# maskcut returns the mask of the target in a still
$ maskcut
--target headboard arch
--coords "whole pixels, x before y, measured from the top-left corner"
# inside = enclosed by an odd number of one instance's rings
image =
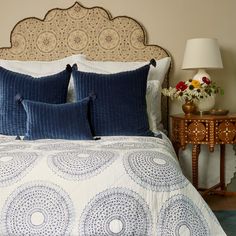
[[[146,32],[142,26],[135,20],[126,16],[120,16],[113,18],[109,12],[100,7],[86,8],[76,1],[74,5],[66,9],[62,9],[56,8],[48,11],[43,20],[33,17],[27,18],[22,20],[16,24],[11,33],[10,39],[11,47],[0,48],[0,58],[11,60],[34,60],[49,61],[58,59],[75,54],[84,54],[87,58],[92,60],[113,61],[147,61],[152,58],[159,59],[169,56],[166,50],[159,46],[155,45],[148,45]],[[162,102],[163,114],[168,114],[168,103],[165,97]],[[167,117],[163,117],[163,123],[168,124]],[[164,83],[165,88],[168,84],[167,78]]]
[[[28,60],[54,60],[75,54],[82,53],[92,60],[134,61],[141,60],[139,61],[148,60],[152,57],[159,59],[168,56],[167,52],[159,46],[146,44],[146,34],[144,29],[138,22],[131,18],[124,16],[112,18],[110,14],[104,9],[100,7],[86,8],[77,2],[73,6],[67,9],[52,9],[46,14],[43,20],[32,17],[24,19],[16,24],[11,33],[11,48],[2,48],[0,51],[0,57],[5,59]]]

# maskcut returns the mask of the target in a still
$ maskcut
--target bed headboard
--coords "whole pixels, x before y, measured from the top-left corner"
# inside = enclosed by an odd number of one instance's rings
[[[63,58],[75,54],[84,54],[87,58],[92,60],[113,61],[146,61],[152,58],[159,59],[169,56],[166,50],[159,46],[147,44],[147,36],[143,27],[135,20],[126,16],[120,16],[113,18],[109,12],[100,7],[87,8],[76,2],[73,6],[66,9],[53,9],[47,12],[43,20],[33,17],[27,18],[22,20],[16,24],[11,33],[10,39],[11,43],[11,47],[0,48],[0,58],[12,60],[41,60],[48,61]],[[166,129],[168,128],[168,98],[162,97],[162,112],[163,122]],[[168,75],[164,82],[163,87],[168,87]]]

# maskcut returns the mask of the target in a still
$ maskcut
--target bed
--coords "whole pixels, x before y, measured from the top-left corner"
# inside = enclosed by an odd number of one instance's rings
[[[168,86],[169,61],[164,60],[169,57],[168,52],[158,45],[148,45],[144,28],[136,21],[128,17],[113,17],[102,7],[86,8],[77,2],[67,9],[53,9],[48,12],[43,20],[32,18],[25,19],[16,24],[11,34],[11,48],[0,48],[0,72],[1,94],[0,101],[2,107],[10,104],[4,111],[5,117],[1,109],[0,163],[0,235],[79,235],[83,236],[104,235],[225,235],[215,216],[200,195],[182,173],[170,140],[165,134],[164,129],[168,130],[168,103],[165,97],[161,99],[160,86]],[[148,108],[149,127],[153,132],[139,135],[139,126],[144,104],[146,118]],[[147,77],[156,65],[157,75],[163,77],[157,82]],[[69,83],[69,91],[63,95],[57,93],[67,86],[72,72],[74,83]],[[136,98],[135,90],[145,85],[145,90]],[[16,94],[16,87],[26,86],[28,80],[30,85]],[[131,96],[135,97],[132,108],[123,104],[128,104]],[[73,124],[70,129],[62,130],[63,123]],[[133,82],[141,74],[147,79]],[[83,114],[71,114],[75,110],[83,110]],[[92,80],[94,92],[90,93],[91,85],[86,85]],[[89,114],[90,122],[83,125]],[[115,106],[120,108],[119,112],[112,110]],[[67,103],[61,104],[67,94]],[[86,90],[87,97],[81,100],[80,96],[84,96]],[[122,80],[122,84],[116,82],[112,85],[113,81]],[[63,69],[68,64],[66,68],[55,76],[55,73]],[[110,108],[109,112],[104,115],[104,110]],[[77,130],[84,131],[79,137]],[[23,115],[19,107],[26,110]],[[141,95],[141,103],[136,104]],[[98,123],[99,119],[108,121]],[[152,91],[152,86],[156,86],[156,90]],[[55,132],[55,123],[59,124]],[[12,101],[6,102],[3,97]],[[116,100],[122,104],[114,104]],[[123,116],[125,120],[120,126]],[[12,107],[15,109],[13,118]],[[109,101],[104,108],[104,102]],[[56,104],[46,104],[48,101]],[[148,101],[147,94],[151,94]],[[5,91],[8,85],[9,91]],[[41,122],[43,116],[45,121]]]

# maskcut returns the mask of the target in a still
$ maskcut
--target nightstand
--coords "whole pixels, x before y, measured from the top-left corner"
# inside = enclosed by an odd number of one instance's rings
[[[194,187],[200,191],[203,191],[203,194],[207,194],[208,192],[217,190],[221,193],[226,192],[225,179],[225,144],[236,144],[236,115],[227,115],[223,116],[213,115],[191,115],[187,116],[183,114],[178,115],[171,115],[172,121],[172,130],[171,139],[177,155],[180,147],[184,150],[187,144],[192,144],[192,180]],[[213,152],[216,144],[220,144],[220,182],[214,186],[208,189],[203,189],[198,186],[198,158],[202,144],[208,145],[210,151]]]

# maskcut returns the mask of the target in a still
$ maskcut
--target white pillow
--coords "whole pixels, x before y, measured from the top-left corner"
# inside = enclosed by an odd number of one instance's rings
[[[146,97],[147,107],[147,111],[149,123],[150,131],[151,129],[154,133],[155,132],[159,130],[164,130],[164,127],[162,123],[161,122],[162,117],[161,110],[161,84],[159,80],[148,80],[147,83]]]
[[[79,57],[78,60],[79,60],[81,64],[78,64],[78,69],[82,71],[88,72],[107,73],[117,73],[119,72],[133,70],[145,65],[150,62],[126,62],[106,61],[91,61],[86,59],[86,57]],[[170,57],[166,57],[155,62],[157,63],[156,67],[150,67],[150,71],[148,76],[148,80],[159,80],[161,84],[162,83],[168,70],[170,65],[171,59]]]
[[[147,110],[149,122],[150,129],[153,131],[162,130],[163,126],[161,122],[162,117],[161,116],[161,88],[165,77],[170,65],[171,59],[169,56],[164,58],[156,61],[156,67],[151,66],[148,76],[147,89],[146,99],[147,101]],[[145,65],[150,62],[124,62],[102,61],[88,61],[85,57],[81,58],[80,56],[80,63],[78,63],[78,68],[80,71],[100,73],[105,73],[103,74],[112,73],[117,73],[119,72],[133,70]]]
[[[67,64],[73,65],[75,63],[80,63],[81,58],[84,58],[85,56],[81,54],[77,54],[79,55],[74,55],[57,60],[51,61],[27,61],[7,60],[1,60],[0,58],[0,66],[1,66],[9,70],[16,72],[30,75],[34,77],[40,77],[57,73],[65,69]],[[71,78],[69,85],[67,100],[69,100],[70,101],[73,96],[74,92],[73,91],[73,82]]]

